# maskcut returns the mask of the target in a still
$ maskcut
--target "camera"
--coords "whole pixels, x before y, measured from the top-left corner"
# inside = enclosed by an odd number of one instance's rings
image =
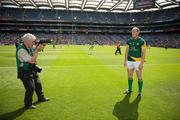
[[[38,45],[46,43],[47,44],[52,43],[52,40],[47,39],[43,40],[40,40],[38,38],[36,44]]]
[[[40,73],[42,70],[42,68],[36,64],[32,64],[31,66],[31,70],[37,73]]]

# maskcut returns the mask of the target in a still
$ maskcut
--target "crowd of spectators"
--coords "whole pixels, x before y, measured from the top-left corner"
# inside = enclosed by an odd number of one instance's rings
[[[119,41],[121,41],[121,44],[125,46],[126,42],[130,36],[129,34],[87,34],[74,34],[76,33],[66,34],[48,33],[32,33],[39,39],[51,39],[55,41],[57,45],[58,44],[72,44],[83,45],[87,44],[110,45],[114,45]],[[146,41],[149,46],[163,47],[168,46],[166,47],[180,48],[180,34],[176,33],[158,33],[154,34],[143,34],[139,35],[142,36]],[[24,33],[18,33],[20,32],[14,33],[7,32],[5,33],[0,33],[0,44],[3,45],[15,44],[21,37]]]

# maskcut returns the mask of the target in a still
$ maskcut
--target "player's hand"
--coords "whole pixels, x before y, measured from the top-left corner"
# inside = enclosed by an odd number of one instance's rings
[[[138,70],[142,70],[143,69],[143,65],[144,64],[140,63],[138,68],[140,69]]]
[[[43,50],[44,48],[45,47],[41,44],[36,47],[36,51],[39,52]]]

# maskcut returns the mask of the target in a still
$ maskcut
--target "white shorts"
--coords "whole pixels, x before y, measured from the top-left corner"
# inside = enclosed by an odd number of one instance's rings
[[[134,69],[138,71],[139,69],[140,60],[139,62],[131,61],[127,61],[127,68],[130,69]]]

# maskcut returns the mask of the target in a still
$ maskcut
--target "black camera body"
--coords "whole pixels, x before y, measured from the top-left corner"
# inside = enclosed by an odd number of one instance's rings
[[[52,43],[52,40],[47,39],[45,40],[36,40],[39,41],[35,43],[39,45],[41,44],[45,44],[44,43],[48,44]]]
[[[32,64],[31,66],[31,70],[37,73],[40,73],[42,70],[42,68],[36,64]]]

